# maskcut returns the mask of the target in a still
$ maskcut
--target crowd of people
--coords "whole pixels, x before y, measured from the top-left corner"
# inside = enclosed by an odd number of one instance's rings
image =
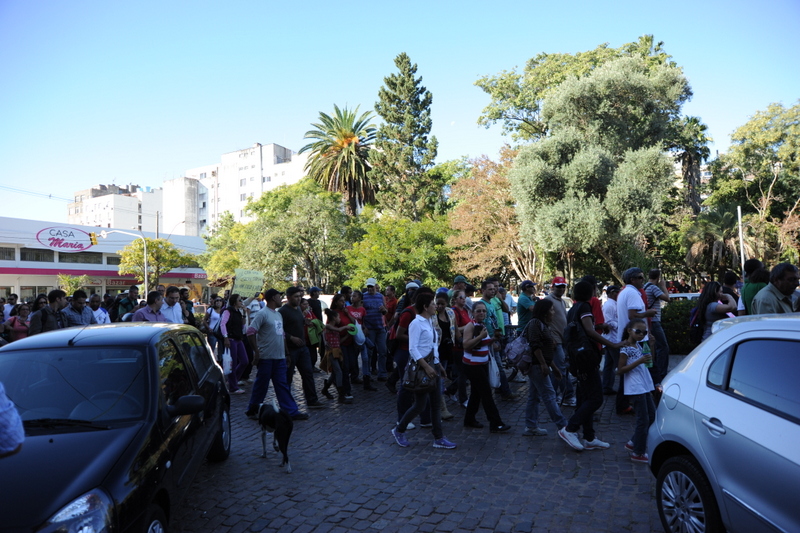
[[[595,433],[596,412],[603,404],[603,395],[615,395],[616,414],[636,416],[632,438],[624,445],[634,462],[647,463],[646,432],[654,417],[663,379],[667,374],[670,350],[661,320],[661,308],[675,291],[656,268],[646,275],[640,268],[631,268],[622,273],[623,286],[599,284],[591,275],[578,280],[570,290],[565,277],[554,277],[547,291],[537,292],[536,282],[522,281],[516,303],[495,277],[480,282],[480,299],[471,298],[476,290],[463,275],[454,277],[453,286],[433,289],[416,280],[408,281],[401,294],[391,284],[381,290],[375,277],[366,280],[362,291],[344,285],[327,306],[318,287],[289,286],[285,293],[273,288],[248,297],[238,294],[213,295],[203,318],[197,321],[187,289],[160,286],[140,300],[137,285],[113,299],[77,290],[70,296],[57,289],[20,304],[15,294],[1,308],[0,330],[9,342],[58,328],[125,321],[188,323],[205,333],[218,362],[229,356],[228,387],[232,394],[246,394],[246,387],[252,383],[246,416],[254,419],[272,384],[279,406],[297,421],[310,416],[297,405],[301,393],[307,409],[325,408],[320,396],[344,404],[354,403],[354,385],[361,385],[366,399],[381,385],[396,396],[396,424],[390,433],[400,447],[410,446],[405,433],[416,425],[431,429],[434,448],[451,449],[458,447],[445,436],[442,421],[456,418],[447,405],[463,410],[462,426],[501,434],[508,431],[497,402],[517,400],[509,384],[525,373],[528,384],[524,436],[548,436],[548,430],[540,422],[540,404],[544,407],[559,436],[572,450],[602,450],[611,447]],[[734,273],[726,273],[720,281],[706,281],[697,303],[697,318],[706,338],[716,320],[735,315],[800,312],[797,267],[785,262],[767,271],[759,260],[746,261],[743,286]],[[520,335],[529,345],[529,364],[522,373],[512,366],[506,375],[504,348]],[[420,368],[435,385],[422,393],[404,388],[406,365]],[[591,356],[579,364],[568,355],[576,335],[569,331],[581,331]],[[292,392],[294,372],[299,372],[301,391]],[[315,386],[315,373],[327,374],[319,391]],[[561,409],[574,408],[568,417]],[[486,423],[478,420],[482,410]],[[516,327],[510,320],[517,313]]]

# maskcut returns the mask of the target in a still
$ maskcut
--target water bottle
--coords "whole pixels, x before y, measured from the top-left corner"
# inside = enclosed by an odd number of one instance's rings
[[[641,341],[640,343],[641,349],[643,356],[651,355],[651,350],[648,341]],[[644,365],[647,368],[652,368],[653,364],[652,357],[650,360],[645,362]]]

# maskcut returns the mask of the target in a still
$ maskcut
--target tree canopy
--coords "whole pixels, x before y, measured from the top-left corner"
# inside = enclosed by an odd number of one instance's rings
[[[191,254],[186,254],[182,252],[169,241],[163,238],[157,239],[145,238],[147,242],[148,285],[143,292],[146,293],[156,288],[162,275],[174,269],[187,266],[195,262],[196,258]],[[133,275],[144,282],[144,259],[143,242],[140,238],[135,240],[118,252],[121,257],[118,269],[119,275]]]
[[[370,163],[372,167],[369,175],[379,190],[378,202],[382,210],[418,221],[434,199],[441,196],[441,184],[427,178],[426,172],[433,164],[437,154],[438,142],[434,136],[429,137],[432,125],[430,114],[432,95],[421,83],[422,77],[416,77],[417,65],[412,64],[408,55],[402,52],[395,59],[395,64],[399,71],[384,78],[384,86],[379,89],[379,99],[375,106],[376,112],[385,122],[379,126],[376,136],[375,149],[370,152]]]
[[[304,138],[317,140],[301,148],[300,153],[311,151],[305,168],[308,176],[331,192],[339,192],[346,198],[348,215],[355,215],[360,207],[375,202],[375,186],[368,176],[369,166],[368,160],[370,147],[375,138],[375,126],[370,123],[372,116],[369,111],[358,116],[359,106],[355,110],[341,109],[334,104],[335,112],[333,116],[320,112],[320,123],[311,124],[316,129],[307,131]]]

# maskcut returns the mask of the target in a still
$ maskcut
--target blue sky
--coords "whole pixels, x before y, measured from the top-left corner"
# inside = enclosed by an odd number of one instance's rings
[[[490,98],[473,84],[480,76],[520,67],[539,52],[582,52],[605,42],[615,47],[652,33],[685,71],[695,94],[683,113],[700,117],[710,127],[712,153],[727,149],[731,132],[773,101],[792,106],[800,97],[800,4],[797,0],[633,2],[526,2],[418,1],[359,3],[321,2],[290,3],[286,2],[81,2],[1,0],[0,5],[0,189],[3,215],[65,222],[67,201],[42,198],[41,194],[70,199],[75,191],[100,183],[134,183],[156,187],[190,168],[218,162],[221,154],[260,143],[277,143],[296,150],[305,144],[303,136],[321,111],[332,112],[334,103],[372,110],[384,77],[396,71],[393,60],[400,51],[408,53],[433,96],[433,132],[439,140],[438,161],[485,154],[495,158],[504,141],[499,124],[486,130],[475,122]],[[8,188],[38,193],[23,195]]]

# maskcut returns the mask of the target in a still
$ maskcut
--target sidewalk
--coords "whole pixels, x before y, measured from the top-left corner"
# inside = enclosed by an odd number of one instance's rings
[[[310,531],[452,532],[467,531],[492,532],[662,532],[654,500],[654,481],[646,465],[632,463],[623,447],[633,432],[635,417],[614,415],[613,396],[606,396],[596,428],[598,437],[613,444],[609,450],[574,452],[559,438],[544,409],[539,419],[550,434],[545,437],[522,437],[527,383],[513,383],[521,398],[514,402],[497,401],[504,421],[513,426],[509,434],[491,434],[487,431],[462,427],[464,409],[449,401],[447,406],[457,417],[444,423],[445,435],[459,446],[454,450],[433,449],[430,429],[417,429],[406,432],[412,446],[399,449],[389,432],[397,419],[395,398],[378,382],[379,392],[367,392],[354,385],[355,404],[343,406],[326,400],[327,409],[310,410],[310,420],[295,422],[289,453],[294,473],[288,475],[280,466],[280,454],[269,449],[267,459],[262,459],[259,424],[243,416],[249,394],[233,397],[233,451],[226,463],[208,464],[200,471],[185,501],[174,511],[174,532]],[[298,375],[292,390],[304,408]],[[323,374],[315,374],[319,388]],[[562,408],[568,418],[573,408]],[[481,410],[477,419],[487,422]]]

